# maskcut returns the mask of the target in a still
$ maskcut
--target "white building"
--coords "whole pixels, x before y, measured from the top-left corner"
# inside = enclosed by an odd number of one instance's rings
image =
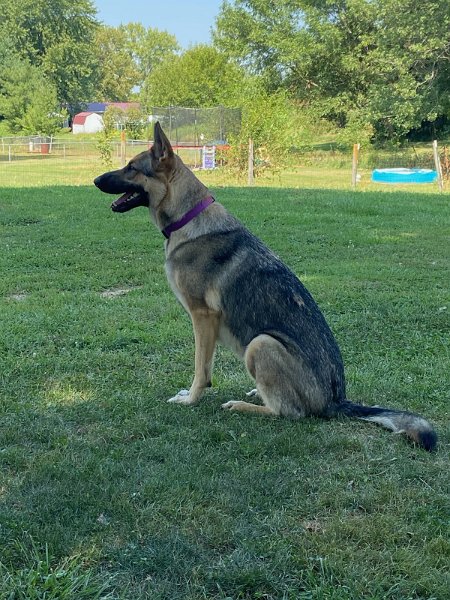
[[[96,133],[103,130],[104,126],[103,120],[102,116],[96,113],[92,112],[81,112],[74,116],[72,126],[72,130],[73,134],[86,133]]]

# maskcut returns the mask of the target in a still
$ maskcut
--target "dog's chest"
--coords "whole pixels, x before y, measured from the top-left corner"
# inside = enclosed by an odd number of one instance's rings
[[[178,300],[187,312],[189,312],[189,304],[188,299],[186,295],[177,281],[177,272],[169,261],[166,261],[165,268],[167,279],[170,287]]]

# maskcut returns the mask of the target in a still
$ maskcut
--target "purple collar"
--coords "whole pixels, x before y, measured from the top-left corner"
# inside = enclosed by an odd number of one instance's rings
[[[196,205],[184,215],[181,219],[170,224],[162,230],[162,234],[168,239],[169,239],[171,233],[180,229],[192,220],[211,204],[216,200],[212,196],[208,196]]]

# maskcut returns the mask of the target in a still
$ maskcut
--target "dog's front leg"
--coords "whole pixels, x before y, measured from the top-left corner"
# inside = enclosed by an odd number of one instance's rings
[[[197,404],[205,388],[211,386],[211,374],[216,344],[218,336],[219,326],[219,314],[208,309],[201,309],[190,313],[193,325],[195,341],[195,374],[193,382],[189,391],[185,390],[181,390],[177,395],[169,399],[168,402],[186,405],[193,405]]]

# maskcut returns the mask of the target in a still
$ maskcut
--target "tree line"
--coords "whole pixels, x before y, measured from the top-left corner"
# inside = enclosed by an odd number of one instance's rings
[[[401,140],[410,135],[420,135],[429,127],[445,129],[450,119],[450,8],[448,0],[341,0],[237,0],[224,2],[215,24],[212,44],[195,46],[183,51],[172,34],[136,23],[110,27],[98,22],[95,4],[90,0],[2,0],[2,16],[0,22],[0,133],[48,133],[60,127],[63,115],[79,112],[88,102],[140,100],[144,114],[152,106],[210,107],[218,104],[243,107],[243,136],[250,134],[262,143],[276,136],[280,152],[299,137],[304,141],[321,127],[333,129],[342,140]]]

